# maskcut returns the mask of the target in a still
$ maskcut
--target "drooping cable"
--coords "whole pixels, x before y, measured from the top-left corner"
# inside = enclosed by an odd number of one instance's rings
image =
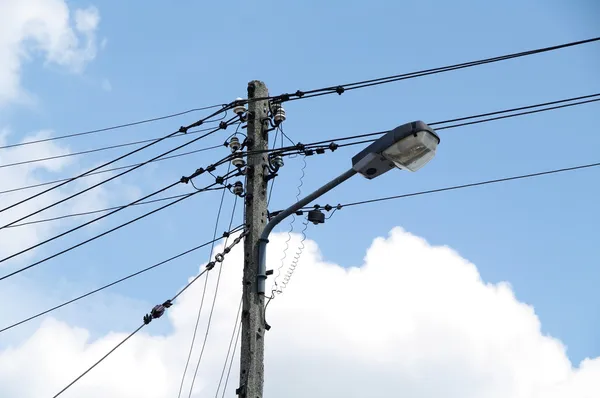
[[[196,138],[150,159],[130,169],[124,171],[69,196],[42,208],[37,210],[10,223],[0,227],[2,229],[15,224],[41,212],[60,204],[115,179],[133,171],[151,162],[176,151],[212,134],[221,129],[226,129],[237,116],[225,122],[221,122],[219,126]],[[157,143],[161,141],[156,141],[119,157],[87,171],[71,179],[28,197],[0,210],[2,212],[33,199],[84,176],[101,168],[113,163],[130,155]],[[179,133],[179,131],[171,134],[171,135]],[[167,139],[168,135],[162,139]]]
[[[0,146],[0,149],[11,148],[45,142],[59,140],[92,134],[134,126],[167,119],[195,112],[218,108],[224,108],[228,105],[223,104],[219,105],[214,105],[200,108],[196,108],[185,111],[163,116],[128,123],[92,130],[58,136],[19,143]]]
[[[52,398],[56,398],[63,393],[103,361],[117,349],[121,346],[128,340],[140,331],[142,328],[151,323],[152,320],[160,318],[164,313],[167,310],[172,306],[173,302],[201,277],[214,268],[216,262],[222,262],[227,253],[229,253],[234,246],[238,244],[247,232],[245,231],[236,238],[230,246],[226,247],[224,251],[215,256],[215,260],[208,263],[203,271],[202,271],[182,288],[174,297],[152,308],[151,312],[143,317],[143,323],[135,330],[90,367],[55,395]]]
[[[165,209],[204,191],[195,191],[153,210],[110,229],[78,243],[49,256],[43,258],[27,266],[18,269],[0,277],[0,281],[8,278],[32,268],[77,248],[115,231],[149,216],[157,212]],[[211,188],[219,183],[215,182],[205,187],[206,188]]]
[[[10,325],[0,329],[0,333],[4,332],[40,317],[54,311],[83,299],[101,291],[123,282],[161,266],[207,246],[228,236],[237,232],[245,226],[241,225],[224,233],[224,235],[213,240],[194,247],[171,257],[135,272],[81,295],[28,317]]]
[[[234,343],[234,339],[237,345],[237,340],[236,335],[240,335],[237,333],[239,325],[241,328],[241,312],[243,304],[243,297],[240,301],[235,319],[234,327],[232,333],[229,344],[226,356],[221,373],[219,381],[215,395],[215,398],[218,398],[219,392],[227,369],[227,365],[229,361],[229,357],[233,347],[235,351]],[[225,384],[224,391],[226,388]],[[232,356],[233,359],[234,352]]]
[[[43,186],[50,185],[69,180],[74,177],[69,177],[40,183],[28,185],[16,188],[9,189],[1,191],[0,190],[0,194],[15,192],[39,187]],[[221,143],[220,145],[216,145],[191,151],[185,152],[179,154],[167,156],[157,159],[149,163],[159,162],[162,161],[181,157],[189,155],[224,147]],[[101,174],[124,169],[132,168],[141,164],[142,163],[137,163],[129,165],[105,169],[88,174],[80,178],[86,178],[94,175]]]
[[[482,116],[495,115],[553,104],[563,103],[569,101],[586,98],[599,97],[600,93],[589,95],[554,101],[544,103],[485,113],[477,115],[468,116],[437,122],[429,123],[430,126],[436,126],[443,123],[475,119]],[[345,137],[339,137],[328,140],[313,142],[302,146],[306,148],[314,148],[316,147],[326,149],[328,145],[322,145],[325,143],[332,143],[359,138],[385,134],[387,131],[370,133]],[[109,211],[116,207],[92,211],[78,213],[27,223],[22,223],[14,226],[19,226],[24,225],[83,215],[91,214],[98,212]],[[600,97],[589,101],[583,101],[556,107],[544,108],[535,112],[543,112],[600,101]],[[282,155],[289,156],[286,152],[292,152],[294,157],[298,154],[297,145],[280,148],[273,148],[268,151],[273,152],[283,151]],[[157,161],[165,160],[174,157],[182,156],[205,150],[218,148],[223,145],[211,147],[158,159]],[[364,140],[344,145],[336,145],[335,148],[340,147],[358,145],[371,142],[373,140]],[[527,115],[533,112],[525,112],[521,113],[509,115],[503,118],[509,118]],[[440,126],[435,129],[439,130],[462,127],[462,125],[454,126]],[[5,191],[0,191],[0,194],[22,189],[32,188],[43,184],[42,184]],[[482,123],[499,120],[499,118],[491,118],[476,122]],[[121,167],[124,168],[135,166],[135,165]],[[101,171],[97,173],[102,173],[106,171]],[[149,204],[154,201],[148,201]],[[174,196],[173,198],[180,196]]]
[[[78,376],[66,386],[55,395],[54,394],[53,398],[57,398],[59,396],[81,379],[113,353],[121,346],[140,331],[144,327],[146,326],[146,323],[142,323],[141,325],[120,342],[90,367],[80,375]]]
[[[209,316],[207,323],[206,331],[199,356],[194,373],[188,396],[188,398],[191,398],[195,382],[200,365],[202,360],[210,330],[212,318],[214,312],[214,308],[216,303],[219,287],[224,261],[220,263],[219,268],[217,280],[213,299]],[[234,202],[234,203],[229,225],[229,229],[233,224],[233,220],[234,220],[237,201],[237,195]],[[225,244],[227,244],[227,240]]]
[[[22,227],[28,225],[43,223],[48,222],[56,221],[69,218],[95,214],[121,208],[126,205],[120,205],[107,208],[94,210],[83,212],[66,214],[64,215],[50,218],[31,221],[13,225],[7,228],[11,228]],[[187,194],[181,194],[169,196],[161,198],[144,201],[134,204],[130,203],[129,206],[136,206],[149,204],[175,199],[180,198],[187,195]],[[222,190],[227,187],[214,187],[216,188],[204,189],[204,191]]]
[[[185,379],[195,344],[197,333],[205,299],[208,283],[208,278],[206,278],[203,288],[202,294],[192,338],[189,349],[185,367],[181,379],[180,386],[178,394],[178,398],[180,398],[182,393]],[[213,239],[215,238],[217,233],[222,210],[224,202],[225,195],[225,191],[223,191],[220,200],[217,212],[213,234]],[[214,242],[211,246],[209,253],[209,260],[212,255],[214,248]],[[228,173],[231,166],[230,162],[228,169]],[[227,240],[224,244],[227,245]]]
[[[193,179],[184,177],[179,180],[172,183],[162,188],[125,205],[120,206],[109,212],[99,216],[79,225],[61,233],[53,236],[49,238],[4,258],[0,259],[0,264],[15,257],[25,253],[76,231],[88,225],[92,224],[121,211],[129,207],[140,203],[149,198],[157,195],[183,183],[191,182]],[[206,191],[206,189],[202,189],[202,191]]]
[[[502,183],[517,180],[528,179],[543,176],[585,169],[599,167],[599,162],[574,166],[526,174],[517,175],[503,178],[486,180],[472,183],[457,185],[429,190],[420,191],[411,193],[371,199],[335,205],[320,206],[318,207],[326,210],[340,210],[347,207],[355,206],[391,200],[424,195],[437,193],[493,184]],[[317,206],[309,206],[302,209],[304,211],[313,209]]]
[[[305,91],[297,91],[291,94],[284,94],[270,98],[278,101],[291,101],[309,98],[336,93],[340,95],[347,91],[365,88],[410,79],[467,68],[519,58],[537,54],[545,53],[592,43],[600,41],[600,37],[595,37],[589,39],[577,41],[541,48],[514,53],[488,58],[456,64],[416,71],[367,80],[360,81]],[[253,100],[259,100],[258,98]]]
[[[5,164],[1,164],[0,168],[5,168],[28,164],[44,162],[45,161],[53,160],[84,155],[101,152],[109,150],[151,142],[162,140],[162,136],[157,138],[147,139],[138,141],[112,145],[103,147],[86,150],[64,154],[26,160]],[[170,136],[169,138],[179,138],[194,134],[211,130],[213,128],[205,128],[188,132]],[[204,122],[209,123],[217,122],[223,119],[224,118]],[[222,115],[226,117],[226,114]]]
[[[318,141],[307,144],[298,144],[284,148],[279,153],[284,156],[291,154],[306,153],[307,149],[312,154],[317,149],[325,150],[330,149],[334,150],[341,147],[350,146],[373,142],[375,139],[357,141],[347,144],[334,145],[333,149],[329,147],[332,143],[366,137],[379,136],[389,132],[387,131],[376,132],[356,135],[343,137],[338,137],[327,140]],[[435,127],[436,131],[455,128],[505,119],[561,109],[571,107],[592,103],[600,101],[600,94],[594,94],[597,98],[560,105],[548,107],[505,115],[446,126]],[[542,106],[545,104],[537,104],[524,107],[491,112],[481,115],[485,115],[509,113],[515,109],[529,109]],[[480,114],[458,118],[461,120],[470,120],[480,117]],[[554,101],[551,103],[559,103],[568,101],[573,99]],[[427,124],[436,126],[444,122],[434,122]]]
[[[235,353],[238,345],[239,338],[241,334],[242,330],[241,320],[240,318],[239,326],[236,338],[233,346],[233,350],[229,364],[229,365],[222,393],[222,398],[224,398],[227,388],[230,375],[235,357]]]

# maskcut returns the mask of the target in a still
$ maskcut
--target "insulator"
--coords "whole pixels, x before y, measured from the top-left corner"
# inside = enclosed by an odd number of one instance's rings
[[[241,168],[245,166],[245,162],[244,159],[240,156],[236,157],[234,157],[231,162],[233,166],[237,168]]]
[[[308,221],[311,222],[316,225],[317,224],[321,224],[325,222],[325,214],[320,211],[320,210],[316,209],[308,212]]]
[[[241,144],[239,140],[236,136],[232,137],[231,138],[228,144],[231,149],[232,152],[235,152],[241,148]]]
[[[278,169],[284,166],[284,162],[282,156],[278,155],[274,157],[273,157],[271,161],[272,165],[276,168]]]
[[[246,111],[246,109],[243,103],[239,102],[238,102],[238,106],[237,104],[233,109],[234,113],[235,113],[238,115],[243,115]],[[237,100],[236,101],[243,101],[243,99],[239,97],[235,99]]]
[[[279,104],[278,104],[274,106],[273,114],[274,116],[274,120],[275,124],[279,124],[284,121],[286,120],[286,113],[283,107]]]
[[[233,186],[232,191],[235,195],[239,196],[243,195],[244,191],[244,188],[242,182],[238,181],[236,181]]]

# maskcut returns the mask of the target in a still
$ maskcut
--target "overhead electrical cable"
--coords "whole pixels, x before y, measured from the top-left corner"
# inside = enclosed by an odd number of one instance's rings
[[[519,109],[530,109],[543,106],[549,104],[556,104],[574,100],[578,98],[584,98],[597,97],[597,98],[537,109],[500,116],[446,126],[435,127],[436,131],[461,127],[469,125],[477,124],[533,114],[592,103],[600,101],[600,93],[587,96],[578,97],[534,105],[486,113],[484,114],[461,117],[453,120],[470,120],[479,118],[484,115],[498,115],[512,112]],[[283,148],[282,153],[291,152],[292,154],[303,153],[304,149],[314,150],[317,147],[326,149],[328,144],[337,142],[381,135],[386,133],[390,130],[376,132],[335,138],[304,144],[297,144],[294,146],[290,146]],[[367,143],[375,141],[375,139],[359,141],[347,144],[336,145],[335,148],[355,145]],[[436,126],[443,123],[448,123],[445,121],[427,123],[431,126]],[[268,152],[280,152],[277,150],[268,150]]]
[[[162,304],[156,305],[151,311],[143,317],[143,323],[136,329],[84,372],[76,378],[54,396],[52,398],[56,398],[63,393],[103,361],[128,340],[140,331],[142,328],[151,323],[152,320],[160,318],[172,305],[174,301],[194,283],[201,277],[214,268],[216,262],[221,262],[229,251],[236,245],[237,245],[246,234],[246,231],[236,238],[232,244],[225,249],[223,253],[219,253],[215,258],[215,261],[209,262],[203,271],[202,271],[182,288],[174,297],[169,300],[167,300]]]
[[[457,118],[439,122],[429,123],[429,125],[434,126],[444,123],[474,119],[482,116],[495,115],[525,109],[531,109],[536,107],[567,102],[576,99],[590,98],[596,96],[600,96],[600,93],[590,95],[526,106],[504,110],[495,111],[482,114]],[[327,140],[314,142],[302,145],[306,148],[321,148],[326,149],[328,145],[323,145],[337,142],[359,138],[385,134],[387,131],[376,132],[346,137],[340,137]],[[121,206],[116,206],[103,209],[94,210],[86,212],[76,213],[50,218],[29,222],[21,223],[10,227],[16,227],[26,225],[53,221],[71,217],[82,216],[112,210]],[[600,98],[589,101],[584,101],[560,106],[538,110],[538,112],[542,112],[594,102],[597,102]],[[285,152],[293,152],[293,154],[303,154],[302,152],[296,153],[298,145],[279,148],[272,148],[268,152],[275,152],[284,151],[283,155],[289,156]],[[211,147],[158,159],[157,161],[167,160],[172,157],[177,157],[209,149],[222,148],[222,144],[214,147]],[[362,140],[347,144],[337,145],[336,148],[341,147],[358,145],[371,142],[374,140]],[[151,203],[180,197],[184,195],[173,196],[144,202],[139,204]],[[505,118],[521,116],[530,114],[532,112],[525,112],[521,113],[509,115]],[[481,123],[499,120],[498,118],[490,118],[479,122]],[[462,126],[437,127],[436,130],[461,127]],[[124,166],[122,168],[132,167],[136,165]],[[0,194],[6,192],[1,190]],[[29,187],[22,187],[24,189]]]
[[[507,182],[517,180],[528,179],[543,176],[597,167],[600,167],[600,162],[596,162],[574,166],[526,174],[517,175],[503,178],[493,179],[471,183],[420,191],[411,193],[371,199],[335,205],[317,206],[309,206],[302,208],[302,211],[314,210],[315,208],[329,210],[340,210],[347,207],[355,206],[391,200],[424,195],[475,187]],[[278,211],[271,214],[276,215]]]
[[[0,333],[4,332],[25,323],[35,319],[85,298],[106,289],[123,282],[161,266],[214,243],[215,242],[223,239],[228,236],[237,232],[245,226],[241,225],[224,233],[224,235],[175,255],[167,259],[140,270],[121,278],[81,295],[28,317],[10,325],[0,329]]]
[[[222,104],[218,105],[215,105],[199,108],[190,109],[185,111],[163,116],[127,123],[103,128],[91,130],[75,133],[41,139],[19,143],[0,146],[0,149],[11,148],[45,142],[59,140],[92,134],[134,126],[172,118],[195,112],[217,108],[224,108],[228,105]]]
[[[198,328],[205,299],[208,283],[208,278],[206,278],[204,284],[196,321],[185,366],[182,375],[178,394],[178,398],[182,397],[181,396],[185,379],[195,344]],[[224,202],[225,192],[224,190],[221,196],[220,201],[217,212],[213,234],[213,239],[215,238],[217,233],[222,210]],[[209,260],[212,255],[214,248],[214,242],[209,251]],[[228,173],[231,166],[230,162],[228,169]],[[224,244],[227,245],[227,240]],[[191,392],[192,387],[190,387]],[[235,206],[234,211],[235,213]]]
[[[178,203],[204,191],[202,190],[197,190],[153,210],[110,229],[67,248],[37,261],[27,266],[18,269],[0,277],[0,281],[8,278],[39,265],[45,262],[68,252],[97,239],[131,224]],[[216,182],[204,187],[207,189],[220,184]],[[231,176],[232,178],[235,174]]]
[[[157,138],[148,139],[137,141],[118,144],[97,148],[64,154],[26,160],[5,164],[0,164],[0,168],[5,168],[22,165],[37,163],[71,157],[100,152],[135,145],[162,140],[162,136]],[[205,128],[170,136],[169,138],[178,138],[211,130],[213,128]],[[205,122],[207,123],[217,122],[222,119],[217,119],[219,120]]]
[[[113,210],[63,232],[49,238],[13,254],[0,259],[0,263],[2,263],[41,246],[78,230],[88,225],[92,224],[121,211],[127,208],[143,202],[143,201],[166,191],[178,185],[191,181],[190,177],[184,177],[158,190],[146,195],[127,204],[120,206]],[[224,176],[228,177],[229,172]],[[205,191],[210,188],[201,190]]]
[[[298,90],[294,93],[288,93],[276,96],[265,98],[254,98],[253,101],[268,99],[282,102],[298,100],[336,93],[341,95],[346,91],[354,90],[379,85],[441,73],[483,65],[538,54],[555,51],[571,47],[575,47],[600,41],[600,37],[595,37],[589,39],[565,43],[557,45],[503,55],[450,65],[422,70],[355,82],[326,87],[305,91]]]
[[[230,354],[233,347],[235,351],[234,345],[234,341],[237,343],[236,335],[239,335],[238,330],[238,326],[241,326],[241,318],[240,318],[243,305],[243,298],[241,298],[240,301],[235,319],[233,331],[230,340],[226,356],[221,373],[219,381],[215,395],[215,398],[218,398],[220,388],[221,388],[229,360]],[[226,384],[223,389],[226,390]]]
[[[69,196],[33,212],[1,227],[0,229],[13,225],[30,217],[82,194],[92,189],[102,185],[110,181],[122,176],[147,164],[162,157],[189,145],[221,129],[225,129],[237,116],[225,122],[221,122],[220,126],[211,130],[206,133],[150,159],[130,169],[124,171]],[[78,176],[40,192],[0,210],[0,212],[7,210],[57,188],[64,185],[114,162],[121,159],[158,142],[158,141],[137,149],[114,160],[92,169]]]
[[[69,177],[67,178],[59,179],[36,184],[29,185],[0,191],[0,194],[15,192],[23,190],[35,188],[43,186],[55,184],[60,182],[67,181],[74,177]],[[224,146],[220,144],[212,146],[191,151],[185,152],[179,154],[167,156],[157,159],[148,163],[152,163],[186,156],[223,147]],[[111,168],[93,172],[81,177],[82,178],[86,178],[91,176],[110,172],[125,169],[132,168],[143,163],[136,163],[129,165]]]
[[[188,397],[191,398],[195,382],[200,365],[202,360],[209,334],[213,315],[219,289],[222,272],[224,261],[222,261],[219,266],[219,270],[212,303],[210,311],[205,334],[201,348],[200,354],[197,362],[189,392]],[[234,203],[228,228],[231,229],[235,215],[236,209],[237,199],[237,195]],[[225,245],[227,245],[227,239]]]
[[[121,205],[102,209],[94,210],[83,212],[66,214],[61,216],[31,221],[13,225],[7,228],[13,228],[20,227],[28,225],[56,221],[69,218],[74,217],[89,215],[95,214],[112,210],[121,208],[125,205]],[[131,206],[136,206],[143,205],[165,201],[183,197],[189,193],[184,193],[186,194],[181,194],[169,196],[161,198],[144,201],[133,204],[128,204]],[[204,191],[222,190],[227,189],[224,187],[214,187],[216,188],[204,189]]]

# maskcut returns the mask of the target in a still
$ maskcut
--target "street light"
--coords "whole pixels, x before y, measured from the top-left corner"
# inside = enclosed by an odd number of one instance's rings
[[[388,132],[367,147],[352,158],[352,168],[342,174],[285,210],[279,213],[268,222],[261,235],[258,245],[258,294],[265,294],[266,270],[266,246],[269,241],[268,237],[275,226],[289,216],[358,173],[368,179],[372,179],[381,175],[394,168],[415,172],[429,162],[434,156],[440,140],[435,131],[422,121],[417,121],[402,125]]]

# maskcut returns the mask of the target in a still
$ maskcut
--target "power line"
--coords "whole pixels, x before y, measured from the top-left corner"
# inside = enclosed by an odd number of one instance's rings
[[[126,170],[76,193],[33,212],[1,227],[0,228],[1,229],[8,227],[55,206],[82,194],[90,190],[126,174],[149,163],[208,136],[221,129],[225,129],[237,116],[225,122],[221,122],[220,126],[192,140],[178,146],[138,165],[130,169]],[[66,184],[94,171],[132,154],[158,142],[156,141],[152,143],[128,153],[112,161],[105,163],[78,176],[29,197],[0,210],[0,212],[7,210]]]
[[[185,177],[162,188],[125,205],[120,206],[109,212],[70,229],[40,242],[4,258],[0,259],[0,263],[4,262],[55,240],[78,230],[86,226],[99,221],[109,216],[117,213],[131,206],[138,204],[151,197],[166,191],[182,183],[186,182],[186,177]],[[229,172],[224,176],[228,177]],[[201,191],[206,191],[206,189],[202,189]],[[210,189],[211,187],[206,188]]]
[[[570,42],[558,45],[520,52],[456,64],[395,75],[343,84],[305,91],[298,90],[294,93],[284,94],[274,97],[268,97],[281,102],[297,100],[336,93],[340,95],[346,91],[358,89],[410,79],[425,76],[492,63],[538,54],[555,51],[566,48],[578,46],[600,41],[600,36],[588,39],[579,41]],[[257,98],[253,101],[264,99],[265,98]]]
[[[224,108],[228,105],[214,105],[205,107],[191,109],[181,112],[163,116],[128,123],[92,130],[58,136],[15,144],[0,146],[0,149],[12,148],[21,146],[30,145],[38,143],[59,140],[80,136],[87,135],[134,126],[171,118],[187,114],[194,112],[217,108],[221,107]]]
[[[13,254],[6,257],[0,259],[0,264],[11,259],[34,249],[59,238],[65,236],[82,228],[118,212],[124,209],[133,205],[138,204],[143,200],[163,192],[172,188],[180,183],[180,181],[171,184],[154,192],[123,206],[117,208],[108,213],[102,215],[86,222],[61,233],[53,236],[49,238]]]
[[[474,115],[457,118],[440,121],[428,124],[431,126],[435,126],[441,124],[445,124],[468,120],[484,117],[493,116],[501,114],[508,113],[541,107],[559,104],[598,97],[600,96],[600,93],[593,94],[585,95],[582,96],[574,97],[547,102],[507,109],[490,112]]]
[[[4,332],[18,326],[66,306],[106,289],[161,266],[186,255],[196,251],[224,238],[239,231],[244,225],[235,228],[224,233],[224,235],[175,255],[167,259],[140,270],[102,286],[98,288],[52,307],[0,329],[0,333]]]
[[[35,262],[31,264],[4,275],[0,277],[0,281],[6,279],[43,263],[49,260],[59,256],[106,235],[115,231],[149,216],[157,212],[165,209],[169,207],[193,196],[199,194],[203,190],[192,192],[182,197],[135,218],[85,240],[49,256]],[[216,182],[204,188],[210,188],[218,183]]]
[[[121,205],[102,209],[87,211],[85,212],[73,213],[55,217],[32,221],[22,223],[13,225],[8,228],[14,228],[34,224],[56,221],[68,218],[88,215],[95,214],[112,210],[121,208],[125,205]],[[187,195],[187,194],[182,194],[174,195],[162,198],[145,201],[133,204],[128,204],[131,206],[136,206],[154,203],[173,199],[180,198]],[[204,191],[220,190],[227,189],[224,187],[216,187],[218,188],[204,189]]]
[[[143,324],[141,325],[94,364],[75,379],[52,398],[56,398],[59,396],[83,377],[104,360],[117,349],[137,333],[145,326],[149,324],[154,319],[160,318],[168,308],[170,308],[175,300],[202,276],[214,268],[216,262],[222,262],[224,258],[231,250],[237,244],[246,236],[247,232],[245,231],[237,237],[230,246],[226,247],[223,252],[216,255],[215,260],[208,263],[203,271],[202,271],[187,284],[172,298],[159,305],[155,305],[149,314],[146,314],[143,318]]]
[[[141,330],[146,324],[144,323],[141,325],[113,348],[106,354],[89,368],[84,372],[76,378],[54,396],[53,398],[57,398],[59,396],[78,381],[103,361],[116,350],[127,341]]]
[[[559,100],[509,109],[491,112],[430,123],[429,125],[434,126],[444,123],[474,119],[482,116],[495,115],[543,106],[562,103],[579,99],[592,98],[596,96],[600,96],[600,93]],[[334,143],[338,141],[342,141],[385,134],[387,131],[376,132],[345,137],[340,137],[327,140],[314,142],[302,145],[303,147],[313,148],[330,149],[323,143]],[[526,115],[534,113],[542,112],[600,101],[600,98],[589,100],[528,112],[524,112],[510,115],[500,118],[490,118],[476,122],[481,123]],[[71,217],[87,215],[112,210],[120,206],[66,215],[13,225],[10,227],[15,227],[38,223],[53,221]],[[218,148],[223,145],[219,145],[159,159],[155,161],[165,160],[176,157],[183,156],[201,151]],[[273,152],[285,151],[282,154],[287,156],[286,152],[292,151],[295,155],[299,145],[279,148],[274,148],[268,151]],[[336,145],[334,148],[358,145],[371,142],[374,140],[363,140],[346,144]],[[180,197],[184,195],[178,195],[165,198],[144,202],[139,204],[151,203]],[[440,130],[460,127],[474,123],[462,124],[435,128]],[[121,167],[126,168],[135,166],[135,165]],[[30,187],[17,188],[20,189],[25,189]],[[3,190],[0,194],[7,192]],[[104,170],[97,173],[105,172]]]
[[[181,380],[180,384],[180,388],[178,394],[178,398],[180,398],[182,392],[186,374],[193,351],[196,339],[199,324],[203,307],[208,284],[208,278],[206,278],[204,283],[203,290],[199,307],[197,314],[197,317],[191,342],[190,347]],[[213,235],[213,240],[216,236],[217,232],[220,218],[224,201],[225,191],[223,191],[221,196],[216,218]],[[214,248],[214,242],[211,246],[209,253],[209,260],[212,255],[212,252]],[[229,163],[228,172],[231,165]],[[227,240],[225,244],[227,246]]]
[[[238,331],[238,326],[241,326],[240,318],[242,307],[243,301],[243,297],[240,301],[235,319],[233,331],[230,340],[226,356],[217,388],[215,398],[218,398],[218,394],[223,381],[228,361],[229,363],[229,356],[231,352],[232,347],[234,344],[234,338],[237,346],[237,340],[236,335],[239,336],[239,333],[235,333]],[[223,389],[226,390],[226,384]],[[229,377],[229,372],[227,376]],[[233,353],[232,356],[233,359]]]
[[[517,180],[533,178],[548,175],[596,167],[600,166],[600,162],[575,166],[527,174],[518,175],[509,177],[487,180],[473,183],[458,185],[447,187],[415,192],[406,194],[378,198],[335,205],[318,206],[309,206],[302,209],[304,211],[319,208],[324,209],[328,211],[333,209],[340,210],[343,208],[384,201],[437,193],[468,188]],[[273,215],[278,213],[274,212]]]
[[[206,333],[205,334],[200,353],[192,380],[188,397],[191,398],[192,393],[195,382],[197,375],[201,362],[210,330],[212,318],[217,297],[219,289],[222,271],[224,260],[219,266],[219,270],[212,304],[207,323]],[[229,226],[230,230],[234,219],[237,201],[237,196],[236,196],[230,220]]]
[[[235,354],[238,344],[239,338],[241,334],[242,330],[241,320],[240,319],[240,324],[238,330],[237,336],[234,343],[233,348],[233,350],[229,364],[229,366],[222,393],[222,398],[224,398],[227,388],[230,375],[235,356]]]
[[[157,138],[147,139],[143,140],[107,146],[93,149],[46,157],[26,160],[7,164],[0,165],[0,168],[5,168],[22,165],[42,162],[77,156],[105,151],[135,145],[162,140],[162,136]],[[174,138],[185,137],[183,136],[194,134],[211,130],[213,128],[206,128],[188,132],[188,133],[168,136],[168,138]],[[219,119],[214,121],[208,121],[205,123],[214,123],[223,119]]]
[[[528,111],[517,113],[511,115],[507,115],[490,118],[483,119],[481,120],[462,123],[446,126],[436,128],[437,131],[441,130],[448,129],[470,125],[483,123],[492,121],[505,119],[520,116],[534,114],[547,111],[565,108],[590,103],[596,102],[600,101],[600,97],[596,99],[594,99],[568,104],[555,106],[542,109]]]
[[[39,187],[49,185],[69,180],[75,177],[69,177],[67,178],[59,179],[36,184],[29,185],[0,191],[0,194],[10,193]],[[151,163],[177,158],[194,154],[219,148],[220,148],[224,145],[217,145],[181,153],[181,154],[172,155],[163,157],[150,162]],[[84,178],[99,174],[125,169],[132,168],[143,163],[136,163],[132,164],[93,172],[81,177]],[[191,134],[191,132],[187,134]]]
[[[587,100],[533,110],[525,111],[502,116],[487,118],[479,120],[435,128],[436,131],[483,123],[544,112],[586,104],[600,101],[600,98],[595,98]],[[389,130],[377,132],[341,137],[304,144],[298,144],[295,146],[289,146],[283,149],[282,155],[291,152],[291,154],[302,153],[307,149],[314,151],[318,147],[321,149],[328,149],[331,143],[380,135],[386,134]],[[580,98],[599,97],[600,93],[581,97],[577,97],[517,108],[496,111],[478,115],[466,116],[452,120],[469,120],[478,118],[484,115],[495,115],[512,112],[519,109],[529,109],[546,105],[547,104],[556,104],[571,101]],[[334,150],[340,147],[350,146],[367,143],[375,141],[375,139],[354,142],[346,144],[335,145]],[[427,124],[432,125],[439,125],[448,121],[440,121]],[[268,151],[272,153],[278,151]]]

